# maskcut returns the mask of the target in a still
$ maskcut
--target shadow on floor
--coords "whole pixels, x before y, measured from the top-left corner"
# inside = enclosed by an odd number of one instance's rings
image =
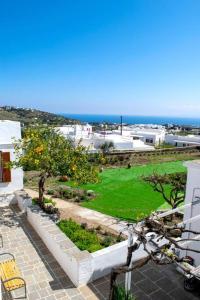
[[[54,299],[69,299],[73,298],[75,300],[86,299],[86,297],[80,290],[76,288],[57,262],[38,235],[27,221],[25,214],[20,211],[16,205],[11,207],[0,207],[0,230],[3,236],[4,244],[4,248],[2,252],[10,252],[15,256],[20,269],[22,273],[22,277],[26,280],[28,293],[27,299],[35,300],[40,299],[49,299],[43,297],[50,296],[49,300]],[[19,296],[18,290],[11,294],[4,295],[4,299],[14,299],[11,297],[19,298],[24,293],[20,288],[21,292]]]

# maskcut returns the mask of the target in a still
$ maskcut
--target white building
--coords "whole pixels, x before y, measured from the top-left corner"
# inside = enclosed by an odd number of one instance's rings
[[[145,144],[145,143],[138,138],[137,137],[133,138],[132,136],[121,136],[118,132],[106,131],[102,133],[93,133],[91,125],[87,124],[88,125],[72,125],[60,127],[56,128],[67,138],[69,138],[76,144],[80,143],[91,151],[99,151],[101,145],[105,143],[106,142],[112,142],[114,145],[114,149],[117,150],[154,150],[154,147],[146,145]]]
[[[106,142],[112,142],[115,150],[154,150],[154,147],[149,146],[144,144],[140,139],[133,139],[132,137],[126,136],[120,136],[122,135],[111,133],[113,134],[102,135],[104,134],[95,134],[92,140],[93,140],[94,146],[95,149],[99,149],[101,145],[105,143]]]
[[[70,138],[74,141],[79,140],[83,138],[89,138],[91,136],[92,132],[92,126],[88,124],[84,125],[81,125],[77,124],[75,125],[66,125],[61,127],[57,127],[58,130],[66,137]]]
[[[23,173],[22,169],[19,168],[15,169],[14,168],[10,170],[11,169],[7,166],[9,162],[15,159],[14,148],[13,143],[13,139],[20,139],[21,137],[21,130],[20,123],[6,120],[7,121],[0,121],[0,195],[12,193],[15,191],[20,190],[23,188]]]
[[[169,134],[165,136],[165,142],[174,146],[181,147],[183,147],[195,145],[200,145],[200,136],[190,135],[184,136]]]
[[[165,129],[144,128],[136,127],[130,127],[124,126],[122,131],[122,135],[124,136],[128,136],[134,138],[138,138],[146,144],[149,145],[155,145],[155,146],[163,143],[165,139]],[[116,130],[113,132],[120,134],[120,129]]]

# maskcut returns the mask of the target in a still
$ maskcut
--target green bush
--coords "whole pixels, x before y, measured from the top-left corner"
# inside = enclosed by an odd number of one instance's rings
[[[87,250],[90,252],[94,252],[103,248],[102,244],[101,246],[101,241],[95,232],[91,232],[85,229],[80,225],[73,221],[74,220],[68,219],[70,220],[61,220],[58,224],[59,228],[64,232],[69,239],[71,239],[80,250]]]
[[[57,214],[58,212],[58,208],[56,206],[56,202],[51,199],[47,198],[44,198],[43,203],[40,203],[38,199],[39,198],[33,198],[32,200],[32,204],[35,205],[39,205],[46,213],[51,214]]]
[[[102,242],[102,244],[106,247],[110,246],[112,244],[113,240],[111,236],[106,236]]]
[[[56,202],[51,199],[47,198],[44,198],[43,203],[46,204],[51,204],[49,205],[55,206],[56,204]]]
[[[50,195],[54,195],[55,191],[54,193],[54,190],[50,189],[48,191],[47,189],[47,194]]]
[[[136,300],[136,298],[130,293],[126,294],[125,288],[120,285],[116,285],[114,288],[114,295],[113,299],[118,300]]]

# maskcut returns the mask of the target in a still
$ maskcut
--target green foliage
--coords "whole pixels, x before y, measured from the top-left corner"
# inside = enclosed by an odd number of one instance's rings
[[[56,206],[56,202],[51,199],[47,198],[44,198],[44,202],[43,200],[44,204],[49,204],[53,206]]]
[[[76,182],[84,184],[88,182],[98,182],[98,174],[97,169],[90,165],[88,158],[88,154],[85,148],[79,144],[75,147],[69,139],[67,139],[52,127],[33,127],[25,130],[23,139],[16,141],[15,145],[16,161],[12,164],[16,167],[22,167],[31,170],[35,170],[40,172],[39,187],[40,199],[42,201],[44,190],[44,185],[46,178],[54,176],[61,176],[63,175],[68,176]]]
[[[90,252],[94,252],[106,247],[108,247],[123,240],[124,240],[122,236],[118,236],[118,237],[112,235],[107,232],[103,232],[100,228],[87,228],[87,224],[83,223],[80,225],[73,221],[74,220],[68,219],[70,220],[61,220],[58,224],[59,228],[66,234],[66,236],[72,240],[80,250],[86,250]]]
[[[156,146],[156,149],[163,149],[174,148],[176,147],[172,145],[164,142]]]
[[[15,144],[15,148],[17,159],[15,165],[24,167],[25,166],[31,168],[29,169],[40,171],[50,176],[68,175],[72,178],[78,182],[84,183],[91,180],[96,181],[95,172],[88,162],[88,154],[86,150],[83,146],[79,145],[76,147],[74,147],[71,141],[67,139],[56,131],[56,129],[49,127],[35,127],[26,129],[24,133],[24,138]]]
[[[56,208],[56,202],[51,199],[47,198],[44,198],[42,203],[40,202],[38,198],[33,198],[32,200],[32,204],[35,205],[39,205],[46,213],[51,214],[56,214],[58,212],[58,208]]]
[[[69,186],[63,185],[62,185],[55,189],[55,190],[53,195],[59,198],[66,199],[72,201],[78,202],[87,201],[93,197],[94,197],[94,193],[92,194],[88,194],[86,190],[83,189],[73,188]]]
[[[13,107],[9,107],[3,106],[5,107],[0,107],[0,120],[8,120],[19,121],[27,126],[35,124],[42,124],[56,125],[56,126],[60,125],[71,124],[75,124],[79,123],[79,121],[70,119],[63,116],[58,115],[51,113],[41,111],[34,109],[26,109]]]
[[[50,189],[48,189],[47,192],[48,195],[54,195],[54,190]]]
[[[106,236],[103,241],[102,244],[106,247],[110,246],[112,243],[112,237],[110,236]]]
[[[114,288],[113,299],[116,300],[136,300],[136,298],[130,293],[127,294],[124,287],[120,285],[115,285]]]
[[[103,247],[99,238],[96,233],[90,232],[82,227],[82,226],[78,224],[70,219],[68,220],[61,220],[58,224],[59,228],[66,234],[66,236],[72,240],[80,250],[87,250],[90,252],[94,252],[103,248]]]
[[[101,149],[103,153],[107,153],[113,150],[114,150],[114,144],[111,140],[110,142],[107,141],[105,142],[101,145],[100,144],[100,149]]]

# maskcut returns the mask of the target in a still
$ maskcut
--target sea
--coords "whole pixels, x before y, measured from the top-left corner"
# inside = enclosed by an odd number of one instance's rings
[[[123,115],[122,118],[122,122],[126,124],[155,124],[162,125],[166,124],[183,125],[189,126],[200,127],[200,118],[187,118],[175,117],[147,116],[125,115]],[[70,118],[79,120],[80,121],[86,123],[109,123],[118,124],[121,122],[120,115],[114,115],[92,114],[76,114],[60,113],[60,115]]]

